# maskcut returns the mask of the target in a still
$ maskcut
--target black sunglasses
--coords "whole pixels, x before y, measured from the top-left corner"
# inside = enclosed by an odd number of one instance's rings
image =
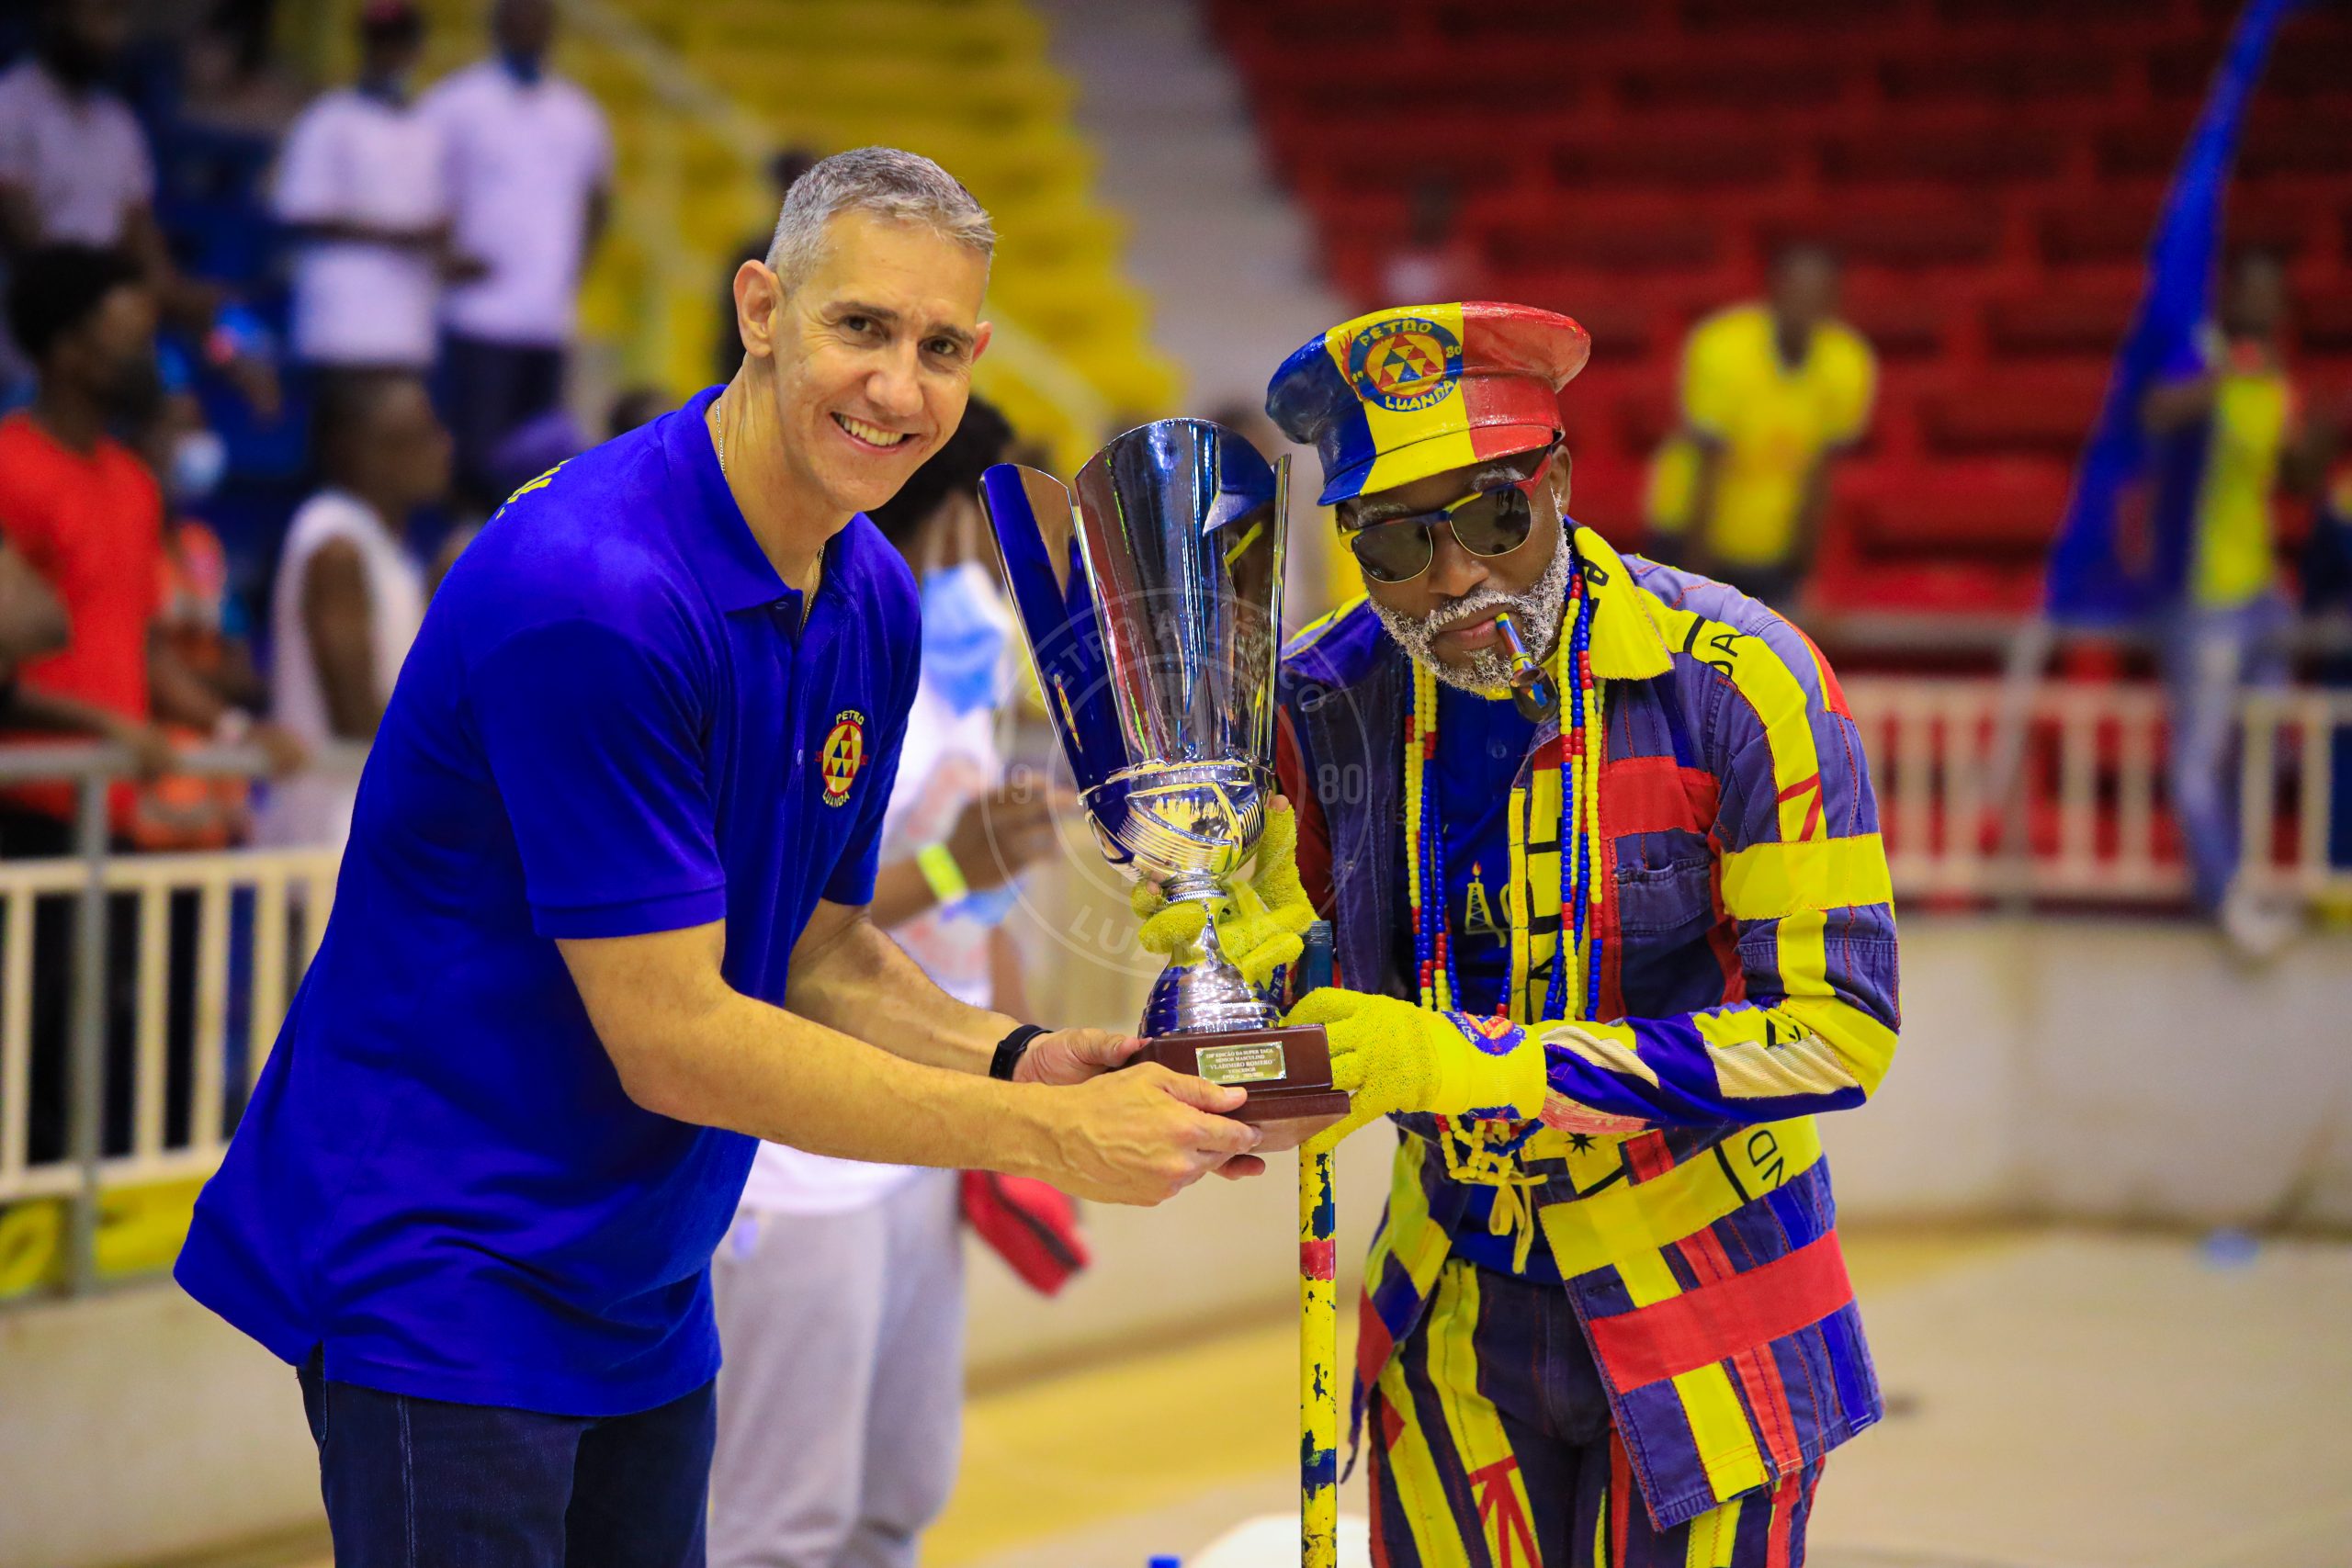
[[[1554,448],[1544,448],[1527,477],[1473,493],[1447,506],[1429,512],[1379,521],[1346,532],[1347,540],[1366,577],[1385,584],[1404,583],[1425,574],[1434,560],[1434,530],[1449,525],[1457,543],[1474,557],[1491,558],[1509,554],[1526,543],[1533,529],[1535,487],[1547,470]]]

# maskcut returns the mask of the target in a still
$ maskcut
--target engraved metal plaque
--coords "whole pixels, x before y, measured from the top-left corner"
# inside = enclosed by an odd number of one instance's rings
[[[1215,1084],[1228,1085],[1280,1081],[1287,1077],[1283,1048],[1279,1041],[1262,1041],[1198,1048],[1195,1053],[1198,1076]]]

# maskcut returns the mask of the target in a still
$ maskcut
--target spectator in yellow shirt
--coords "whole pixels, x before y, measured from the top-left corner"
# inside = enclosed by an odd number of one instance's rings
[[[1691,570],[1718,578],[1778,608],[1792,610],[1815,550],[1831,461],[1867,428],[1875,386],[1875,360],[1865,339],[1837,318],[1840,274],[1836,255],[1818,244],[1795,243],[1775,256],[1768,299],[1724,310],[1695,325],[1686,344],[1680,396],[1681,425],[1657,454],[1646,508],[1652,531],[1664,536],[1660,551]]]
[[[2188,851],[2194,896],[2200,908],[2220,913],[2226,931],[2243,949],[2267,950],[2289,933],[2285,925],[2232,887],[2238,857],[2232,747],[2239,692],[2284,679],[2291,615],[2276,581],[2275,501],[2281,490],[2313,495],[2326,467],[2324,431],[2305,423],[2279,348],[2289,303],[2284,272],[2276,256],[2248,251],[2230,266],[2217,321],[2206,328],[2190,352],[2145,394],[2141,411],[2143,426],[2175,453],[2159,466],[2154,508],[2160,516],[2185,507],[2188,555],[2182,600],[2164,631],[2160,653],[2174,705],[2170,768],[2174,804]]]

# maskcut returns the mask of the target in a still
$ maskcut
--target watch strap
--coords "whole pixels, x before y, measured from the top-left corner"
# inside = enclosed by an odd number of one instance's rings
[[[1011,1081],[1020,1062],[1035,1038],[1050,1032],[1046,1027],[1032,1023],[1016,1024],[995,1047],[989,1071],[991,1077],[1002,1081]]]

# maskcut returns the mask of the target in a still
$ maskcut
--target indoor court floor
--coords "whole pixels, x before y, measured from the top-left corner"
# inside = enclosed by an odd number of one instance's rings
[[[1918,1234],[1849,1229],[1847,1247],[1891,1407],[1890,1420],[1840,1452],[1823,1481],[1813,1539],[1815,1568],[2352,1568],[2352,1243],[2288,1241],[2255,1247],[2210,1246],[2172,1235],[2048,1231]],[[1270,1320],[1221,1336],[974,1391],[958,1498],[927,1540],[925,1568],[1142,1568],[1151,1553],[1195,1555],[1244,1519],[1295,1510],[1295,1329]],[[269,1553],[269,1564],[330,1568],[315,1551]],[[1361,1476],[1344,1492],[1342,1509],[1362,1508]],[[207,1567],[262,1568],[255,1556]]]

